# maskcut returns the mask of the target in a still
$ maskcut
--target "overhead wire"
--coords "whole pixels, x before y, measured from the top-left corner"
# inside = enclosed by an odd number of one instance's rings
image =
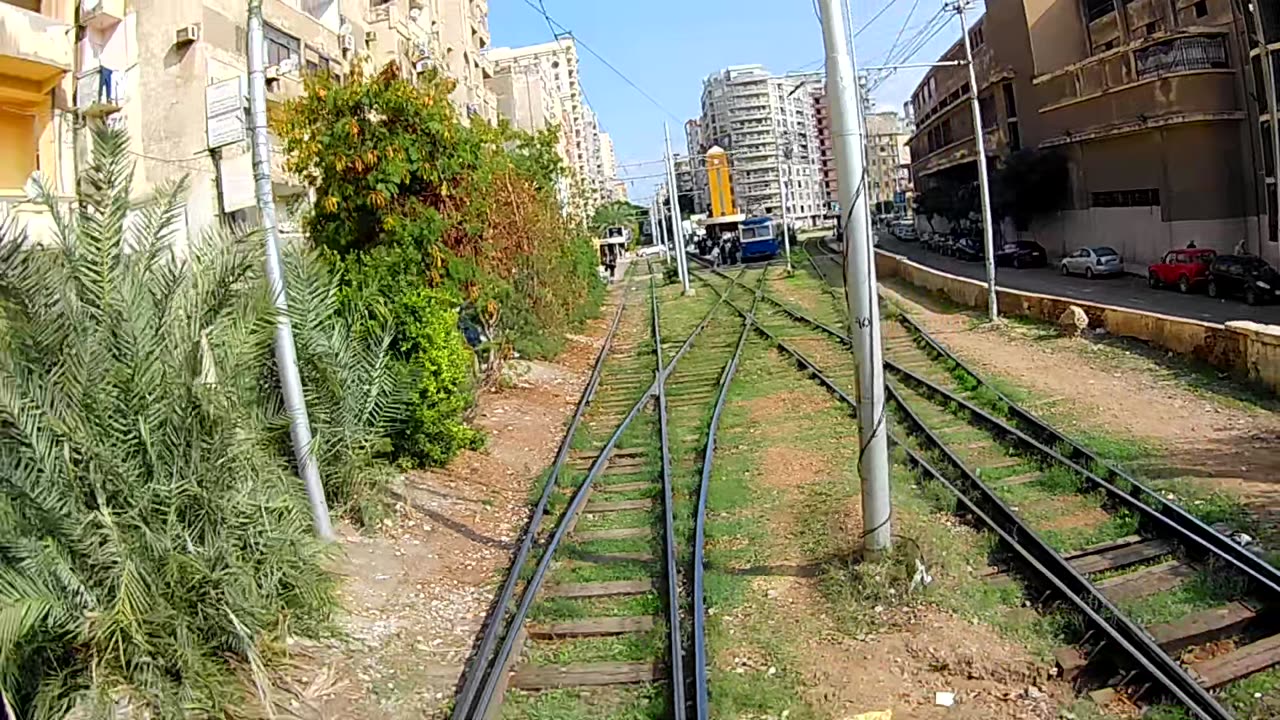
[[[594,57],[657,108],[669,116],[677,122],[683,121],[604,57],[570,30],[550,16],[542,5],[542,0],[523,0],[526,4],[543,17],[554,32],[556,27],[571,38],[587,52]]]

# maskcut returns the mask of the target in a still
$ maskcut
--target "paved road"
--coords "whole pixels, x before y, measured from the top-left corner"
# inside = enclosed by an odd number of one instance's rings
[[[1149,289],[1145,279],[1126,275],[1116,278],[1089,280],[1084,278],[1060,276],[1055,265],[1040,269],[998,268],[998,283],[1000,287],[1097,303],[1217,323],[1235,320],[1250,320],[1280,326],[1280,305],[1251,307],[1238,300],[1214,300],[1202,294],[1182,295],[1174,291]],[[985,281],[985,271],[982,262],[965,262],[926,251],[917,243],[904,243],[882,234],[878,245],[882,249],[905,256],[916,262],[959,276]],[[809,243],[810,252],[825,253],[816,243]]]

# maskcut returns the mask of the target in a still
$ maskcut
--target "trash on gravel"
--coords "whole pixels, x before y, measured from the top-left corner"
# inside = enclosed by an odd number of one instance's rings
[[[893,720],[892,715],[892,710],[874,711],[858,714],[847,720]]]
[[[954,705],[956,697],[956,693],[952,692],[939,691],[935,693],[935,705],[945,707],[950,707]]]

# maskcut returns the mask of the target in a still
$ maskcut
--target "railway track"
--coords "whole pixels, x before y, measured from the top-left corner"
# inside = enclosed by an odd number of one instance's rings
[[[554,717],[568,705],[590,696],[589,705],[629,708],[639,715],[665,718],[708,717],[708,700],[703,633],[705,609],[701,600],[706,483],[714,458],[715,427],[750,325],[726,322],[734,316],[718,299],[695,300],[703,315],[690,318],[688,312],[664,322],[652,274],[645,280],[631,278],[505,582],[497,597],[455,701],[453,719],[502,717],[504,702],[527,706],[529,716]],[[554,530],[543,531],[548,518],[556,518]]]
[[[1111,685],[1135,700],[1151,689],[1187,708],[1195,717],[1220,720],[1232,717],[1211,691],[1280,663],[1280,640],[1265,611],[1278,605],[1280,576],[1270,565],[1057,431],[992,388],[908,318],[900,316],[885,326],[892,440],[915,471],[948,487],[957,499],[957,510],[978,520],[1002,538],[1005,554],[986,574],[988,582],[1005,582],[1015,574],[1085,619],[1088,630],[1075,645],[1058,650],[1059,664],[1082,685]],[[856,366],[844,333],[765,292],[755,314],[757,329],[855,412]],[[702,279],[725,298],[742,284],[704,275]],[[1186,651],[1205,647],[1221,650],[1204,658]],[[746,312],[729,298],[730,307]]]

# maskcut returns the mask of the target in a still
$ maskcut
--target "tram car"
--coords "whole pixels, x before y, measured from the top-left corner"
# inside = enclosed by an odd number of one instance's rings
[[[766,217],[756,217],[743,220],[740,225],[741,258],[745,262],[771,259],[779,253],[779,240],[775,231],[775,224],[772,218]]]

